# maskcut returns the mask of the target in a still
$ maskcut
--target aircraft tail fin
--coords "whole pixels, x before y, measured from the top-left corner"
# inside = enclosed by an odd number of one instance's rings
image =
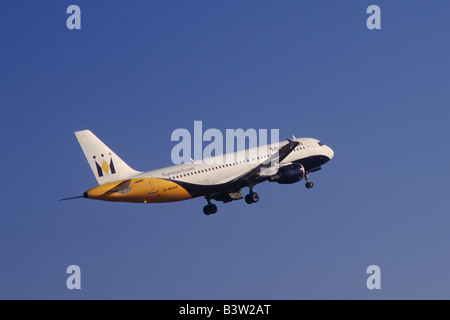
[[[109,182],[119,180],[137,175],[141,172],[135,170],[130,167],[118,156],[98,138],[89,130],[84,130],[82,131],[74,132],[99,185]]]

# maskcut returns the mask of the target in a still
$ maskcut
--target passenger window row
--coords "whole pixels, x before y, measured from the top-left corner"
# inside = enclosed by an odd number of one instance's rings
[[[188,173],[183,174],[174,176],[168,178],[169,180],[178,179],[189,176],[194,175],[205,173],[209,171],[217,170],[226,168],[227,167],[236,166],[234,165],[244,164],[245,162],[249,163],[250,160],[248,158],[245,160],[243,160],[235,162],[231,164],[220,165],[218,166],[212,167],[205,169],[195,171]],[[272,154],[268,155],[262,156],[257,156],[257,160],[261,160],[265,158],[269,158]],[[296,151],[300,151],[299,150],[305,149],[304,145],[303,147],[298,147],[294,150]],[[255,157],[251,160],[255,161]]]

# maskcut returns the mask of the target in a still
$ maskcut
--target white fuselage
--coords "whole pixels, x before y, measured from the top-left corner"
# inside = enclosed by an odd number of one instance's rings
[[[237,178],[254,168],[255,168],[268,159],[281,147],[288,142],[284,141],[279,143],[256,148],[247,149],[210,158],[200,160],[196,160],[190,163],[180,164],[146,172],[138,176],[173,180],[200,185],[212,185],[225,183]],[[333,150],[316,139],[308,138],[297,138],[292,140],[301,143],[284,159],[280,162],[280,166],[311,157],[318,156],[324,156],[330,159],[334,156]],[[267,151],[258,153],[258,149]]]

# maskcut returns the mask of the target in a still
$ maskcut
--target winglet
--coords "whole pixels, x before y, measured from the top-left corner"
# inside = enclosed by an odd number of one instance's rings
[[[289,139],[286,140],[289,142],[289,147],[291,148],[296,147],[299,143],[296,141]]]

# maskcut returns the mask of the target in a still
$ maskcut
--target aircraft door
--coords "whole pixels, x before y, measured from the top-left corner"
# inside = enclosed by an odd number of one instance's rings
[[[156,193],[158,191],[157,188],[156,180],[152,177],[148,177],[146,178],[145,178],[147,182],[148,186],[148,192],[149,194]]]

